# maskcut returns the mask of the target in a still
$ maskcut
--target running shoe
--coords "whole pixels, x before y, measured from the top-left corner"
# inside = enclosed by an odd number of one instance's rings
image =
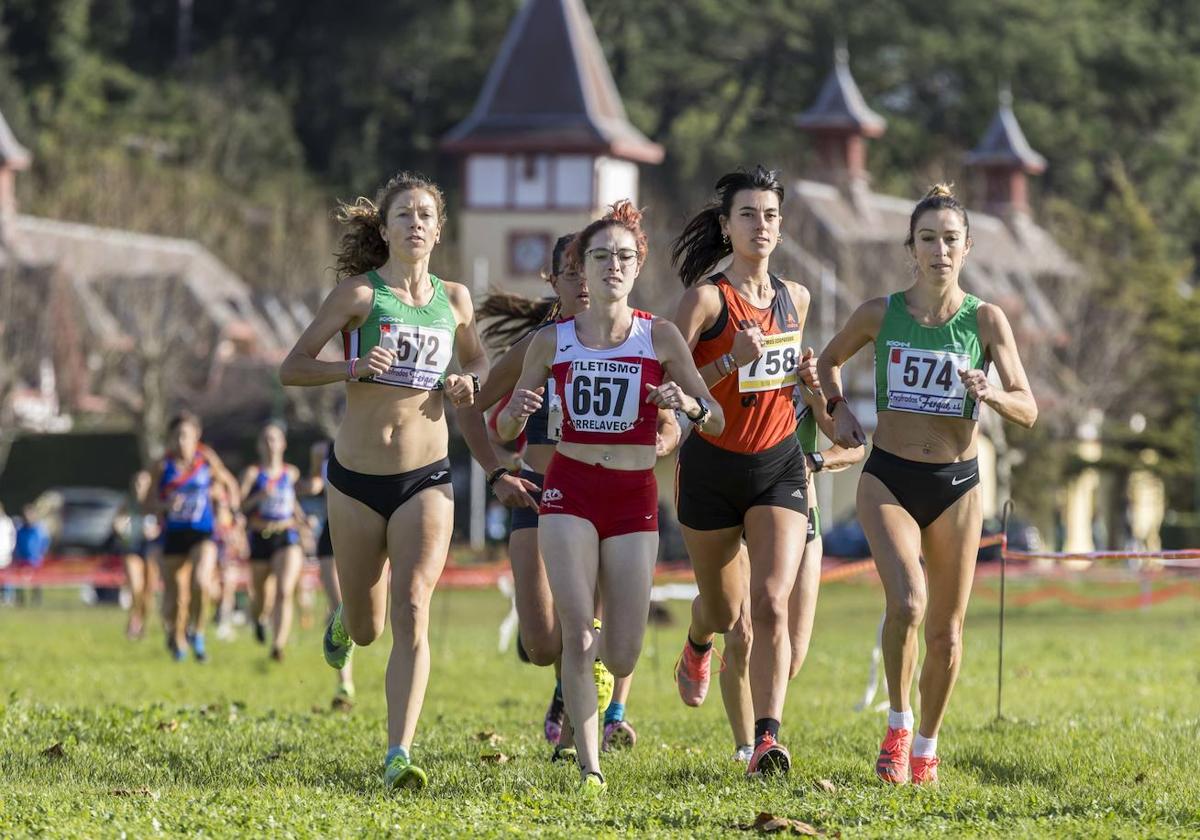
[[[686,639],[675,668],[675,678],[681,699],[686,705],[697,707],[704,701],[710,684],[712,648],[702,654],[696,652],[690,640]]]
[[[906,784],[909,780],[909,762],[913,736],[908,729],[889,728],[882,743],[875,770],[877,776],[883,781],[894,784]]]
[[[177,662],[180,662],[186,659],[186,652],[177,642],[173,635],[168,635],[166,642],[167,649],[173,660]]]
[[[591,796],[599,796],[607,793],[607,784],[602,774],[598,772],[589,772],[581,779],[581,792],[586,795]]]
[[[929,784],[935,784],[939,781],[937,768],[941,760],[937,756],[925,757],[913,755],[910,762],[911,780],[912,785]]]
[[[781,774],[787,774],[790,769],[790,755],[788,751],[783,745],[779,744],[771,734],[767,733],[757,742],[752,755],[747,765],[746,776],[754,778],[770,775]]]
[[[350,660],[355,645],[345,630],[342,619],[343,611],[342,605],[339,605],[331,616],[323,636],[323,652],[325,660],[329,666],[337,670],[343,669]]]
[[[282,663],[284,660],[285,654],[283,649],[278,647],[273,647],[270,653],[270,657],[273,661]]]
[[[351,711],[354,705],[355,695],[355,689],[353,683],[347,682],[340,683],[331,702],[331,708],[335,711],[341,711],[346,712]]]
[[[409,758],[398,754],[393,757],[386,767],[383,780],[385,789],[390,792],[402,789],[418,790],[423,789],[428,785],[428,779],[425,771],[413,764]]]
[[[598,710],[601,714],[606,710],[612,699],[615,683],[614,677],[601,660],[597,659],[594,663],[593,672],[597,688]]]
[[[544,736],[547,742],[553,745],[558,743],[561,733],[565,714],[564,703],[556,688],[546,712],[544,720]]]
[[[602,751],[607,752],[633,749],[637,739],[636,731],[628,721],[622,720],[605,724],[602,745]]]
[[[555,763],[567,761],[574,762],[577,760],[577,751],[574,746],[560,744],[556,744],[550,758],[551,763]]]
[[[256,620],[254,628],[255,638],[259,644],[265,644],[267,640],[267,634],[268,626],[266,622],[262,620]]]
[[[207,661],[207,655],[205,637],[203,633],[192,633],[189,640],[192,648],[195,659],[198,663],[203,663]]]
[[[131,615],[128,622],[126,633],[127,640],[135,641],[139,640],[143,637],[144,629],[144,625],[142,620],[139,616]]]
[[[739,745],[731,758],[736,762],[748,764],[754,753],[754,746],[749,744]]]

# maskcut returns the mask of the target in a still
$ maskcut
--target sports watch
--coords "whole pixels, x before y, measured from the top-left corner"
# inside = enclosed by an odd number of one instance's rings
[[[812,452],[807,454],[812,466],[812,470],[815,474],[821,472],[825,467],[825,460],[820,452]]]
[[[711,416],[712,412],[705,399],[699,397],[695,399],[700,409],[699,414],[695,417],[685,411],[684,416],[697,427],[703,426]]]

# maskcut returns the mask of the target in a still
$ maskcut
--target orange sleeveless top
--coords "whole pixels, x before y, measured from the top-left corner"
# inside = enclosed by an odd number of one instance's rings
[[[763,309],[753,306],[738,294],[722,273],[709,278],[722,295],[722,311],[714,325],[702,333],[691,355],[698,369],[731,351],[735,333],[757,325],[765,336],[780,336],[768,342],[760,359],[738,369],[709,388],[724,411],[725,427],[719,437],[697,431],[704,439],[721,448],[735,452],[750,453],[766,450],[794,434],[796,425],[794,397],[797,367],[801,352],[799,315],[784,283],[772,274],[771,281],[775,294],[771,307]]]

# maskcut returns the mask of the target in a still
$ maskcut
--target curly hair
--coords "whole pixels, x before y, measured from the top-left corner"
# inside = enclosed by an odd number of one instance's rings
[[[493,347],[509,346],[536,326],[558,319],[562,304],[558,297],[547,297],[537,300],[508,292],[493,292],[484,299],[477,310],[477,319],[491,322],[481,330],[484,337]],[[550,283],[575,264],[570,261],[568,250],[577,235],[568,233],[557,240],[553,249],[550,268],[541,274],[543,280]]]
[[[390,178],[377,192],[374,201],[361,195],[351,203],[339,201],[333,217],[347,227],[335,252],[338,279],[365,273],[381,266],[388,260],[389,250],[381,232],[391,205],[397,196],[405,191],[417,189],[426,191],[432,196],[437,206],[439,227],[446,222],[446,206],[443,193],[435,183],[420,173],[403,171]]]

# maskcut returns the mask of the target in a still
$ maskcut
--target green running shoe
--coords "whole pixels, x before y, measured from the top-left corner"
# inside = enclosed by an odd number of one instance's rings
[[[348,712],[352,710],[355,702],[355,688],[353,683],[345,682],[338,685],[331,703],[331,708],[335,711],[339,711]]]
[[[612,699],[615,681],[614,677],[601,660],[597,657],[593,669],[594,679],[597,686],[598,712],[602,718]],[[595,631],[599,634],[602,626],[600,619],[594,619],[593,624]]]
[[[340,670],[346,666],[352,656],[354,644],[345,630],[342,620],[342,607],[340,604],[332,615],[323,636],[323,652],[325,660],[330,667]]]
[[[582,793],[586,796],[591,796],[596,797],[604,795],[607,791],[607,784],[602,774],[598,772],[590,772],[583,777],[580,788]]]
[[[398,754],[393,757],[386,767],[383,779],[384,786],[387,791],[392,792],[402,789],[417,790],[424,789],[428,784],[428,779],[425,771],[413,764],[409,758]]]

